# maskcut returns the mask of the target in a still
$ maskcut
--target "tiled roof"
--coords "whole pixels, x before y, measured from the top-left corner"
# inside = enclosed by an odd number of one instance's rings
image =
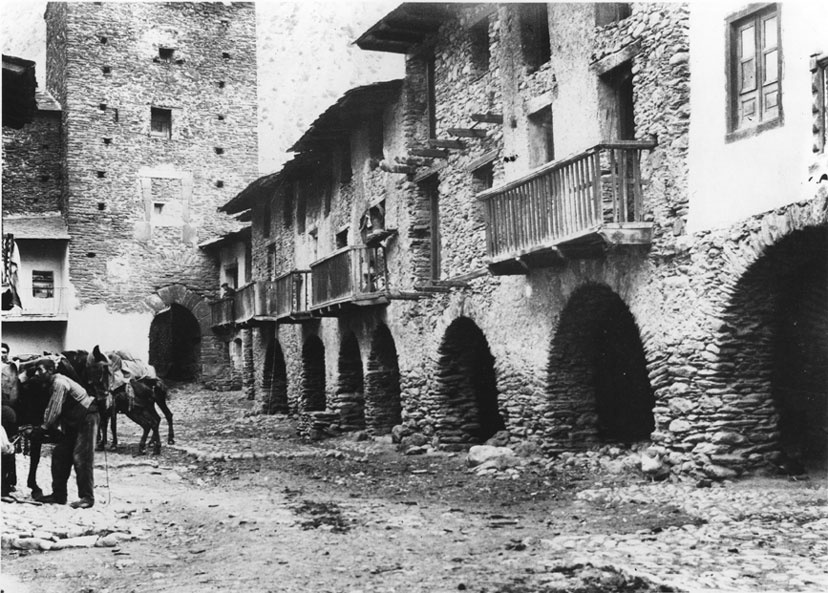
[[[3,234],[14,234],[15,240],[24,239],[70,239],[67,224],[60,213],[46,213],[37,215],[12,215],[4,216],[2,222]]]

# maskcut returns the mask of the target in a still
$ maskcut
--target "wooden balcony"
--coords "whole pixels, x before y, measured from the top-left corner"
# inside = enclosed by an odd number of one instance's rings
[[[311,311],[318,315],[327,316],[336,316],[341,309],[351,306],[365,306],[385,304],[388,302],[388,280],[384,252],[383,248],[361,245],[345,247],[311,265]]]
[[[212,327],[219,327],[232,325],[235,321],[234,301],[234,297],[226,297],[210,303],[212,318]]]
[[[552,264],[566,257],[592,257],[602,254],[607,244],[626,245],[646,245],[651,242],[652,224],[643,221],[640,157],[642,150],[652,149],[655,145],[651,142],[623,141],[607,144],[600,144],[569,158],[549,163],[508,184],[484,191],[477,196],[483,205],[487,223],[486,232],[490,271],[494,274],[526,274],[529,269]]]
[[[311,314],[309,308],[310,282],[310,270],[293,270],[268,283],[267,294],[267,308],[269,315],[281,322],[295,322],[310,318]]]
[[[271,288],[268,282],[259,280],[249,283],[237,290],[235,297],[235,323],[239,325],[249,324],[261,321],[272,321],[276,320],[270,315],[268,307],[268,288]]]

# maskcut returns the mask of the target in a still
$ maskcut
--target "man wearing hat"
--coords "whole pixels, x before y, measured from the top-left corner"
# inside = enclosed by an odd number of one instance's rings
[[[42,425],[33,429],[31,439],[42,439],[47,432],[58,433],[57,442],[52,453],[52,494],[40,498],[42,503],[65,504],[67,500],[67,485],[73,466],[76,476],[79,500],[70,504],[74,508],[91,508],[94,504],[94,448],[99,416],[94,398],[86,393],[83,387],[68,377],[56,372],[55,362],[49,358],[41,358],[34,363],[30,380],[39,382],[49,391],[50,397]]]

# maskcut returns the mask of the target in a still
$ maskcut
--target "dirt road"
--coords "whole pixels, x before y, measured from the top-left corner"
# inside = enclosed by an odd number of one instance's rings
[[[506,592],[693,590],[716,587],[717,573],[735,563],[721,554],[747,558],[747,546],[759,538],[743,509],[737,534],[706,525],[721,501],[754,500],[752,487],[696,489],[714,502],[691,514],[674,496],[671,485],[648,486],[638,475],[611,476],[579,470],[552,471],[538,459],[514,471],[481,476],[469,472],[462,454],[401,455],[390,443],[339,438],[312,444],[294,437],[290,419],[248,418],[238,394],[190,394],[184,391],[175,399],[179,443],[198,443],[218,452],[198,459],[167,446],[157,460],[131,456],[135,446],[108,456],[97,472],[97,514],[114,514],[139,535],[112,546],[47,551],[2,550],[5,592],[69,593],[249,591],[256,592],[382,592],[447,591]],[[787,506],[800,504],[818,536],[828,527],[823,486],[775,480],[761,487],[777,491]],[[818,541],[785,543],[800,562],[784,586],[800,582],[805,590],[819,590],[827,581],[818,564],[824,553]],[[756,558],[757,571],[739,570],[728,582],[743,590],[772,589],[771,566],[762,569],[761,561],[792,562],[770,550],[769,558]],[[83,511],[5,504],[3,514],[36,522],[50,514],[65,513],[64,522],[83,522]],[[703,553],[702,560],[667,567],[666,554],[681,554],[682,545],[686,554]],[[135,443],[135,433],[122,421],[125,442]],[[199,414],[186,412],[198,400]],[[756,505],[770,510],[767,497]]]

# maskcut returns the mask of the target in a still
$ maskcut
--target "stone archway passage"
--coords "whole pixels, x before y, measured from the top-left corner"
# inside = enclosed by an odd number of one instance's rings
[[[437,398],[440,408],[437,412],[437,434],[442,445],[460,445],[481,443],[506,427],[498,408],[498,396],[494,366],[494,359],[484,334],[470,318],[460,317],[452,322],[446,331],[438,353],[438,366],[436,374],[436,386]]]
[[[728,427],[740,430],[759,451],[780,448],[787,455],[814,467],[825,467],[828,463],[828,324],[828,228],[821,226],[795,231],[768,248],[737,282],[730,302],[726,310],[720,355],[721,366],[732,371],[725,379],[729,390],[738,396],[733,402],[739,409],[738,416],[723,418]]]
[[[307,338],[302,351],[302,411],[322,411],[326,410],[325,377],[325,351],[324,346],[320,338],[314,335]]]
[[[264,412],[268,414],[288,413],[287,379],[286,365],[282,349],[278,340],[273,338],[267,348],[264,372],[263,386],[265,395]]]
[[[365,379],[365,419],[367,427],[375,434],[388,434],[394,426],[402,423],[401,414],[400,377],[395,343],[389,329],[385,325],[381,325],[373,333],[370,352],[367,363],[367,371]]]
[[[649,438],[654,428],[654,395],[649,383],[644,352],[638,329],[631,313],[620,297],[605,285],[588,284],[575,291],[562,312],[550,351],[548,370],[549,415],[554,424],[549,431],[552,448],[567,449],[583,448],[600,441],[629,443]]]
[[[344,431],[365,429],[365,411],[364,382],[361,356],[358,342],[353,332],[348,332],[344,337],[341,344],[338,363],[337,409],[339,410],[341,427]]]
[[[201,330],[199,324],[194,315],[184,306],[174,303],[155,316],[150,326],[149,339],[149,363],[154,366],[159,376],[165,379],[177,381],[193,381],[199,377]]]

